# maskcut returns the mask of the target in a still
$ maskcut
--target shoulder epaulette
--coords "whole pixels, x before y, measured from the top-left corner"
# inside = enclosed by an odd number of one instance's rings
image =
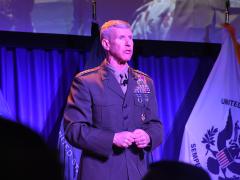
[[[134,72],[138,74],[143,75],[147,77],[148,77],[150,76],[146,74],[141,71],[134,69],[133,70]]]
[[[87,75],[92,73],[95,72],[101,68],[99,66],[94,68],[88,69],[78,73],[77,75],[78,77],[81,76]]]

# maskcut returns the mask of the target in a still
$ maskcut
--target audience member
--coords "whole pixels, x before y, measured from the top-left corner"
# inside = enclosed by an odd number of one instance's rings
[[[36,180],[57,180],[61,179],[61,167],[57,159],[57,154],[48,148],[48,147],[39,135],[28,128],[0,116],[0,141],[1,145],[0,152],[1,159],[0,164],[1,162],[0,168],[1,167],[0,179],[13,179]]]
[[[182,162],[172,161],[160,161],[150,165],[150,168],[148,172],[144,177],[143,180],[160,180],[158,179],[165,180],[209,180],[211,179],[207,172],[204,170],[198,167],[188,164]]]

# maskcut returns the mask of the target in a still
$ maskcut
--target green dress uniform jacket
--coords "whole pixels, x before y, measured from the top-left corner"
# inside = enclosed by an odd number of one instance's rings
[[[64,114],[64,120],[65,136],[70,143],[76,147],[82,149],[78,179],[87,180],[140,180],[145,174],[147,170],[147,163],[144,157],[146,152],[150,151],[161,144],[162,140],[162,124],[158,117],[156,97],[153,82],[147,75],[137,70],[129,68],[128,73],[128,85],[125,95],[113,74],[104,61],[99,67],[84,71],[76,75],[73,81]],[[140,128],[144,130],[150,136],[151,142],[148,147],[144,149],[140,149],[134,144],[127,148],[120,148],[113,145],[113,138],[115,133],[123,131],[133,131]]]

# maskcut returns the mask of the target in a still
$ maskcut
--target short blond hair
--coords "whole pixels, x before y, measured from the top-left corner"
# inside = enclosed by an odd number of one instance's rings
[[[101,40],[106,37],[109,33],[109,29],[113,27],[118,28],[127,28],[131,29],[131,25],[127,22],[122,20],[110,20],[106,22],[101,26],[100,31],[100,38]]]

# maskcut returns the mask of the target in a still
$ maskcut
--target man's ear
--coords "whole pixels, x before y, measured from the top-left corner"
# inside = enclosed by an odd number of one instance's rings
[[[102,45],[104,49],[108,51],[110,48],[110,43],[108,39],[103,38],[101,42]]]

